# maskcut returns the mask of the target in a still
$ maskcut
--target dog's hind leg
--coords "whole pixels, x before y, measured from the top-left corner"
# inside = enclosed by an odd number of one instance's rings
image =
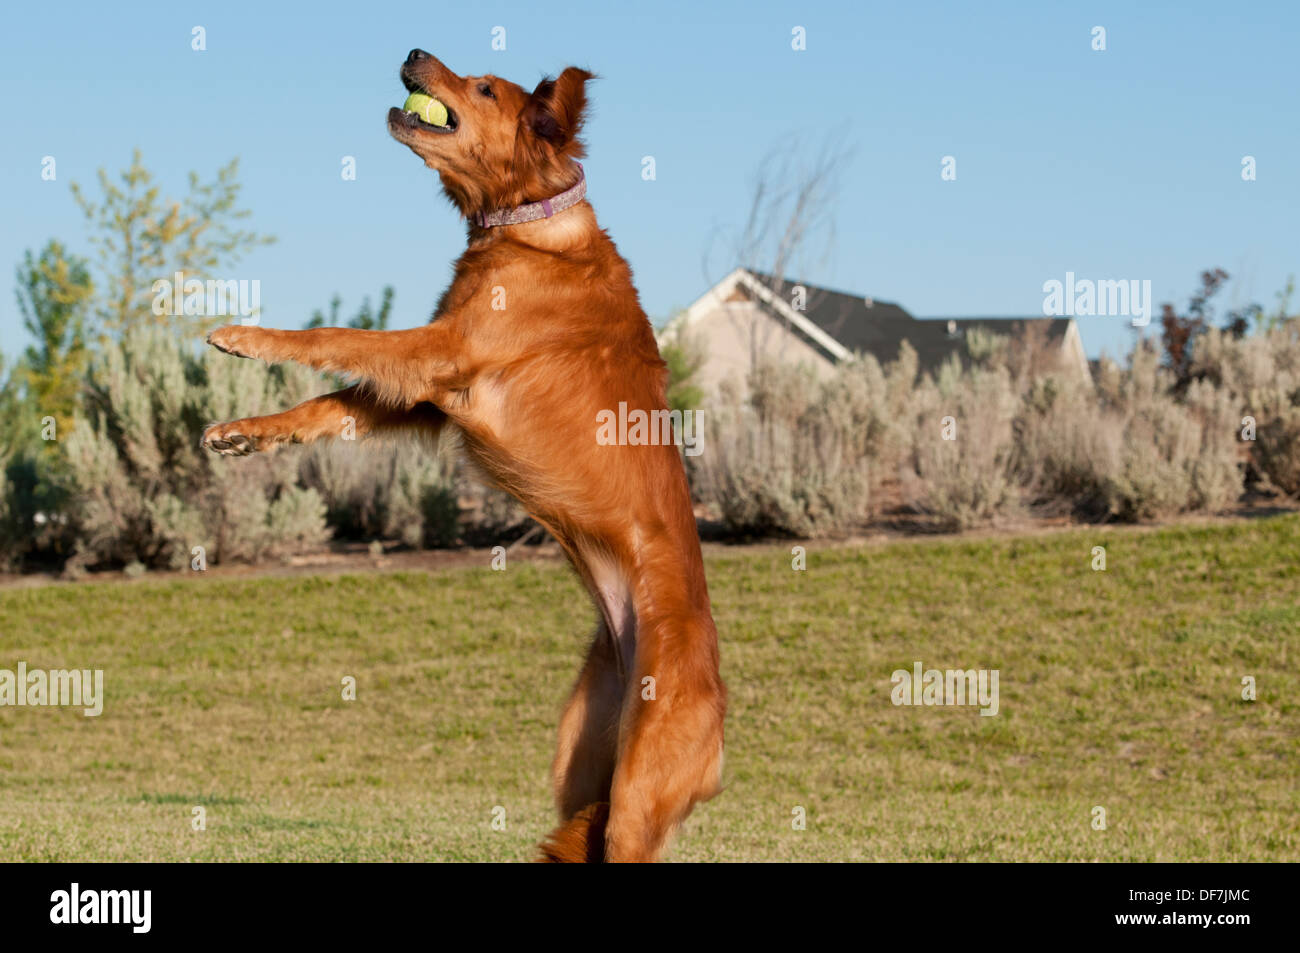
[[[561,716],[558,746],[552,769],[556,805],[562,822],[541,847],[543,860],[555,862],[601,861],[604,854],[603,829],[608,807],[617,746],[619,719],[624,693],[618,647],[603,621],[590,647],[587,659]]]
[[[557,808],[563,821],[593,802],[608,801],[614,767],[619,717],[624,691],[616,656],[618,651],[610,634],[602,623],[589,650],[587,658],[560,720],[559,741],[552,771]]]
[[[337,392],[312,399],[281,413],[211,425],[205,430],[201,442],[203,447],[225,455],[242,455],[271,448],[282,443],[304,443],[327,437],[354,435],[406,429],[434,436],[447,419],[442,411],[431,404],[419,404],[408,410],[392,408],[379,403],[362,386],[354,386]]]
[[[656,861],[670,835],[697,802],[712,797],[720,788],[723,751],[723,724],[726,702],[725,688],[719,676],[715,629],[707,614],[674,615],[639,616],[637,657],[621,717],[619,747],[611,791],[610,812],[605,834],[607,861]]]

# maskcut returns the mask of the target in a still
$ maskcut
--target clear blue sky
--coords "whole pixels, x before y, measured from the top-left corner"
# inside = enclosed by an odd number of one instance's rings
[[[409,47],[422,46],[462,73],[496,73],[526,85],[573,62],[599,72],[588,129],[590,198],[635,272],[647,312],[658,322],[707,288],[702,259],[711,234],[742,220],[757,161],[772,145],[841,130],[858,148],[843,183],[834,251],[803,279],[901,304],[918,316],[1028,315],[1041,310],[1043,282],[1072,271],[1082,277],[1151,279],[1156,301],[1184,301],[1202,269],[1219,265],[1234,275],[1223,304],[1267,303],[1300,266],[1300,3],[678,3],[375,3],[304,3],[296,14],[271,3],[9,4],[0,36],[0,284],[0,334],[9,355],[26,344],[13,298],[13,268],[24,251],[55,237],[89,255],[84,223],[68,192],[72,180],[92,185],[97,168],[123,168],[136,145],[170,191],[179,193],[191,168],[206,176],[237,155],[254,225],[279,238],[227,275],[261,280],[264,323],[295,328],[339,291],[346,311],[392,282],[398,327],[425,322],[463,243],[463,228],[438,191],[436,176],[385,133],[385,111],[404,97],[396,72]],[[1127,350],[1124,318],[1087,318],[1080,323],[1088,352]],[[1258,181],[1241,181],[1242,156],[1256,156]],[[957,182],[940,181],[944,155],[957,157]],[[39,178],[44,155],[57,157],[57,182]],[[343,155],[357,157],[357,181],[339,177]],[[790,50],[794,25],[807,28],[807,51]],[[1107,28],[1107,51],[1091,50],[1090,29]],[[207,29],[207,51],[189,48],[194,25]],[[491,29],[506,27],[507,51],[491,50]],[[656,157],[657,181],[640,178],[644,155]]]

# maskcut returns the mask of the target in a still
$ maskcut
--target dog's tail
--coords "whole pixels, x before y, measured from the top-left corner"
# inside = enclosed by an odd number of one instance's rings
[[[551,833],[540,846],[541,855],[537,862],[550,863],[603,863],[605,858],[605,832],[609,814],[609,803],[599,802],[587,806]]]

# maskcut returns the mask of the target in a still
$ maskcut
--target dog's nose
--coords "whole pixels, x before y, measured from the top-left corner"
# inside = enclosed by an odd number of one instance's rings
[[[417,48],[410,51],[405,61],[407,65],[412,65],[425,58],[427,58],[431,55],[420,49]]]

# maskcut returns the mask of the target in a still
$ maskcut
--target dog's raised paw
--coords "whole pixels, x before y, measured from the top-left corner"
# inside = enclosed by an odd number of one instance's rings
[[[244,333],[247,329],[233,324],[215,329],[207,335],[206,342],[218,350],[233,356],[244,358],[251,357],[246,340],[248,335]]]
[[[209,428],[204,434],[201,443],[204,448],[223,455],[241,456],[251,454],[257,450],[257,445],[254,439],[246,435],[235,432],[222,432],[221,427],[217,425]]]

